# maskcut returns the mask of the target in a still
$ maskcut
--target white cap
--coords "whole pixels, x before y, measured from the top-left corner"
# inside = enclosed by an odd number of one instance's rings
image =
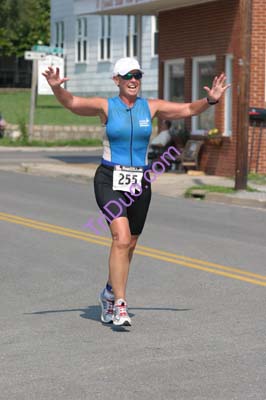
[[[121,75],[121,76],[125,75],[129,72],[133,70],[138,70],[142,72],[143,72],[140,66],[138,61],[134,58],[126,57],[127,58],[122,58],[118,60],[115,64],[113,72],[113,76]]]

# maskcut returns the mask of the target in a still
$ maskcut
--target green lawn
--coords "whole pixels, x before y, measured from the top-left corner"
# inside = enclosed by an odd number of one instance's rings
[[[100,121],[98,117],[80,117],[63,108],[58,102],[54,96],[44,95],[39,95],[37,98],[37,104],[36,106],[34,124],[39,125],[100,125]],[[14,124],[19,124],[20,121],[24,121],[27,125],[29,119],[30,99],[31,95],[31,91],[12,92],[8,93],[0,91],[0,112],[5,120],[9,123]]]
[[[36,125],[100,125],[101,123],[99,117],[84,117],[78,116],[65,109],[61,106],[53,95],[39,95],[37,98],[37,106],[36,104],[34,123]],[[0,112],[7,122],[13,124],[19,124],[24,123],[28,124],[29,118],[30,100],[31,94],[30,90],[14,92],[5,92],[0,90]],[[157,117],[153,121],[153,126],[156,126],[157,122]]]
[[[38,146],[99,146],[102,142],[96,139],[65,140],[49,142],[37,141],[36,140],[29,142],[26,127],[29,122],[29,115],[31,94],[31,90],[11,91],[5,91],[0,89],[0,112],[5,120],[9,123],[19,125],[22,134],[22,138],[15,141],[8,138],[4,138],[0,139],[0,146],[21,146],[25,145]],[[99,117],[84,117],[78,116],[65,109],[59,103],[53,95],[38,95],[36,103],[34,123],[36,125],[88,125],[99,126],[101,123]],[[153,119],[153,126],[157,125],[157,119]]]

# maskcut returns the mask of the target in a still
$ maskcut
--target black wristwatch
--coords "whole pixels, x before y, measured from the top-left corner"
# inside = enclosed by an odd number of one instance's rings
[[[212,101],[211,101],[207,96],[207,101],[209,105],[214,105],[220,102],[218,101],[220,100]]]

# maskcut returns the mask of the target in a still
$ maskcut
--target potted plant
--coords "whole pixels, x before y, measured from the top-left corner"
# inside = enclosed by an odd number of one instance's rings
[[[209,130],[207,134],[208,142],[211,144],[217,145],[221,145],[222,141],[222,136],[217,128],[213,128]]]

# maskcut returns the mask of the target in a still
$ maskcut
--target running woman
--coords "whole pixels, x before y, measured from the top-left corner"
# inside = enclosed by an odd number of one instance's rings
[[[43,73],[59,102],[73,113],[83,116],[98,116],[106,127],[106,131],[103,143],[103,154],[102,161],[96,172],[94,180],[95,195],[98,206],[104,214],[110,229],[112,240],[109,259],[109,274],[107,282],[99,297],[101,308],[101,322],[106,323],[112,323],[116,325],[131,325],[131,321],[128,311],[126,299],[126,289],[130,264],[139,236],[143,229],[151,198],[151,182],[148,171],[147,158],[149,141],[152,130],[152,120],[155,116],[163,120],[174,120],[198,115],[217,103],[230,84],[226,84],[226,77],[224,73],[214,78],[211,88],[205,87],[206,97],[189,103],[178,103],[157,99],[146,99],[138,96],[141,86],[143,72],[136,58],[120,58],[116,63],[113,70],[113,80],[119,91],[118,96],[108,99],[99,97],[87,98],[75,96],[60,86],[69,79],[61,78],[58,69],[49,68]],[[117,204],[123,205],[120,209],[117,215]],[[110,215],[106,216],[106,208],[107,204]]]

